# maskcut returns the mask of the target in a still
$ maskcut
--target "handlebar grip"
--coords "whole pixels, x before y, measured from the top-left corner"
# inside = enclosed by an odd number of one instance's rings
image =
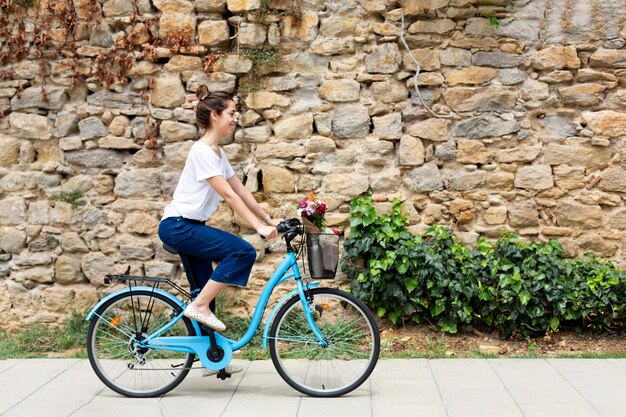
[[[279,233],[283,233],[287,231],[287,226],[286,228],[285,222],[280,222],[276,227],[276,228]]]
[[[292,218],[284,221],[280,223],[276,226],[277,231],[280,233],[285,233],[290,231],[300,226],[301,224],[300,220],[296,218]]]

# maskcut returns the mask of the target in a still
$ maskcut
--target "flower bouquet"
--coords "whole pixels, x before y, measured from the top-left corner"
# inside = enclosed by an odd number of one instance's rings
[[[307,232],[307,253],[309,268],[312,277],[316,279],[330,279],[334,278],[337,268],[339,251],[339,233],[331,229],[326,228],[326,220],[325,215],[328,209],[325,203],[320,200],[316,200],[313,192],[309,192],[306,200],[299,201],[298,213],[302,220]]]
[[[298,214],[303,220],[306,225],[307,221],[317,228],[317,232],[324,232],[326,227],[325,213],[327,212],[327,207],[325,203],[319,200],[315,200],[313,192],[309,192],[307,200],[303,200],[298,203],[299,207]]]

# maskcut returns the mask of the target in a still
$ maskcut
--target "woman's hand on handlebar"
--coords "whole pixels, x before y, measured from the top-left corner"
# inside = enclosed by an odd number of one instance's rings
[[[270,219],[268,222],[269,225],[275,227],[279,224],[285,220],[283,218],[279,218],[277,219]]]
[[[267,225],[261,225],[256,229],[257,233],[264,237],[267,240],[272,239],[276,237],[278,233],[276,227]]]

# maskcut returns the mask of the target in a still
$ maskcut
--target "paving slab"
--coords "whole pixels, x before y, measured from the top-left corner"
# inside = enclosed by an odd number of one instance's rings
[[[586,417],[626,417],[626,360],[538,359],[403,359],[381,360],[370,378],[359,388],[346,396],[328,399],[307,397],[294,390],[278,375],[271,361],[234,361],[245,369],[223,382],[213,377],[202,378],[199,370],[194,369],[176,389],[159,398],[140,399],[126,398],[108,389],[96,376],[87,360],[71,359],[13,359],[0,361],[0,416],[5,417],[155,417],[248,417],[311,417],[324,416],[359,417]]]

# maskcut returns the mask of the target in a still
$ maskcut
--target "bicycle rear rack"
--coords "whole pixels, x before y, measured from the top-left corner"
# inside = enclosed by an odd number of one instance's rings
[[[109,285],[115,282],[127,282],[129,287],[138,285],[136,283],[145,282],[152,283],[152,288],[158,288],[162,284],[166,284],[175,290],[185,295],[186,297],[191,298],[192,296],[189,291],[186,290],[174,282],[167,278],[140,276],[121,274],[106,274],[104,280],[104,284]]]

